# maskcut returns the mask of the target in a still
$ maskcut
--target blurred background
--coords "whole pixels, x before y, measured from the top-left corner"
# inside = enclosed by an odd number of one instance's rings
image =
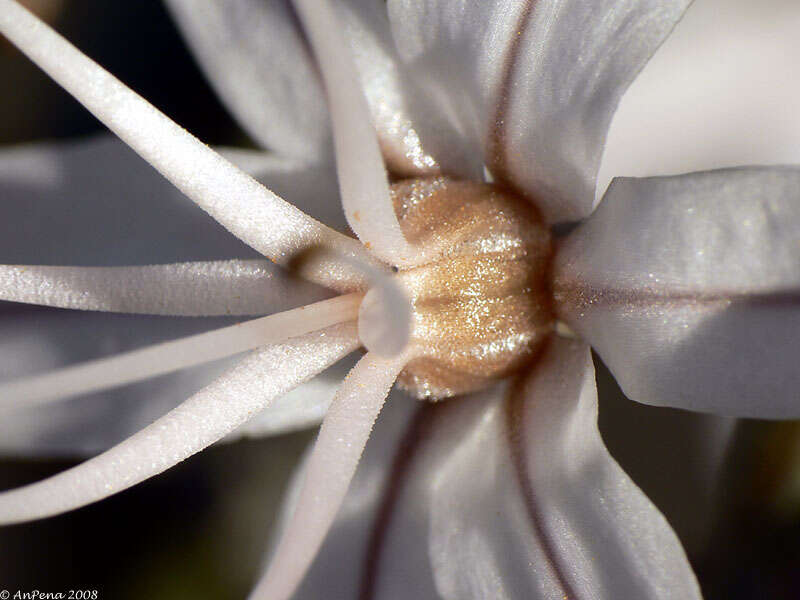
[[[211,448],[159,476],[93,506],[39,522],[0,528],[0,589],[98,589],[102,598],[244,598],[256,577],[274,515],[290,473],[313,431],[259,440],[245,440]],[[734,421],[639,405],[625,399],[603,367],[598,369],[601,403],[601,428],[611,452],[672,523],[684,543],[707,599],[800,598],[800,422]],[[614,121],[600,178],[604,185],[614,175],[658,174],[747,163],[800,163],[800,118],[797,113],[800,54],[795,32],[800,31],[800,6],[793,0],[770,0],[753,5],[737,0],[698,0],[687,18],[633,86]],[[27,3],[91,57],[201,139],[213,145],[252,146],[204,81],[159,1],[109,2],[98,0],[41,0]],[[2,39],[0,43],[0,144],[6,149],[32,141],[77,139],[102,133],[102,125]],[[64,470],[79,461],[78,456],[30,457],[6,448],[0,456],[0,489],[16,487]],[[62,311],[0,303],[0,359],[15,360],[9,332],[20,322],[45,324],[68,316]],[[111,318],[118,331],[133,328],[135,321],[123,315]],[[0,221],[17,213],[0,196]],[[0,378],[14,373],[0,367]]]

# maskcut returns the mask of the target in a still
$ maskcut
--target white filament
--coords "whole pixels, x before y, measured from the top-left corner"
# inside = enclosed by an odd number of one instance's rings
[[[330,297],[331,292],[307,282],[293,279],[280,268],[265,260],[230,260],[143,266],[109,267],[85,267],[0,265],[0,300],[44,305],[71,309],[188,316],[235,315],[263,315]]]
[[[276,343],[339,323],[355,320],[362,295],[355,293],[333,298],[325,301],[178,340],[163,343],[111,357],[95,360],[43,374],[0,384],[0,411],[35,405],[79,394],[89,393],[138,381]]]
[[[253,353],[230,371],[152,424],[106,452],[75,467],[47,479],[16,489],[0,493],[0,524],[20,522],[54,515],[89,504],[123,490],[165,470],[225,436],[269,405],[271,401],[317,374],[359,345],[353,323],[339,325],[277,344]]]
[[[240,239],[275,262],[285,265],[297,260],[311,249],[326,248],[376,266],[378,262],[357,242],[317,222],[271,192],[172,121],[78,50],[30,12],[13,0],[0,0],[0,31],[42,69],[86,107],[101,121],[185,194]],[[299,264],[301,273],[312,280],[341,291],[352,291],[364,286],[360,274],[340,264],[318,262]]]
[[[386,360],[368,353],[352,370],[337,393],[324,420],[314,448],[309,458],[304,480],[294,512],[280,540],[269,568],[250,596],[251,600],[284,600],[290,597],[307,571],[332,523],[344,498],[374,423],[392,385],[408,358],[402,357]]]
[[[316,55],[325,84],[332,124],[337,166],[343,206],[349,224],[364,245],[389,264],[408,266],[419,262],[419,252],[406,241],[398,222],[390,195],[387,175],[377,136],[358,74],[346,40],[342,34],[334,7],[326,0],[296,0],[295,4]]]

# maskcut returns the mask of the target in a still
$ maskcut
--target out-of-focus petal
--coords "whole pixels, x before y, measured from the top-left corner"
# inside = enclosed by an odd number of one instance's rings
[[[605,0],[588,3],[582,0],[517,0],[509,3],[390,0],[390,19],[401,56],[419,79],[419,85],[438,105],[441,113],[463,136],[468,146],[484,148],[484,160],[496,179],[509,183],[535,199],[550,223],[584,217],[592,208],[596,176],[610,120],[625,89],[682,15],[690,0]]]
[[[512,389],[504,388],[419,409],[390,407],[364,457],[364,468],[354,483],[332,531],[297,598],[312,598],[328,588],[346,597],[377,598],[420,597],[462,598],[599,598],[685,599],[701,597],[695,579],[679,543],[667,522],[608,454],[597,430],[597,399],[589,348],[581,343],[555,340],[532,373]],[[391,465],[389,471],[370,468],[373,460]],[[343,568],[342,556],[351,561]]]
[[[598,210],[563,242],[556,256],[555,291],[560,315],[588,342],[595,347],[628,396],[641,402],[730,415],[769,418],[788,418],[800,416],[798,355],[800,328],[800,169],[791,167],[751,167],[668,177],[614,180]]]
[[[267,147],[305,160],[332,161],[328,115],[319,73],[291,4],[288,0],[238,2],[229,0],[206,3],[200,8],[188,0],[168,0],[168,4],[201,65],[223,99],[253,137]],[[427,141],[439,154],[454,154],[442,133],[418,114],[425,114],[422,105],[411,119],[412,107],[418,100],[409,79],[398,62],[391,36],[385,3],[381,0],[348,0],[337,3],[345,37],[350,45],[388,167],[396,174],[417,175],[435,170],[437,164],[420,140],[420,125],[429,125]]]
[[[260,260],[230,260],[161,265],[118,267],[76,267],[21,265],[0,265],[0,299],[9,301],[83,310],[187,316],[263,315],[278,312],[331,297],[331,292],[319,286],[291,277],[268,261]]]
[[[649,176],[675,174],[743,165],[800,164],[800,124],[795,107],[800,93],[800,80],[797,76],[797,58],[800,54],[800,3],[789,0],[703,0],[693,3],[673,32],[650,60],[625,94],[613,119],[598,180],[598,201],[613,176]]]
[[[83,265],[137,265],[198,260],[259,257],[257,253],[225,230],[114,136],[99,136],[84,141],[29,144],[2,150],[0,156],[0,262],[20,264]],[[316,167],[258,152],[221,149],[227,158],[308,214],[342,231],[347,229],[341,210],[333,167]]]
[[[41,481],[0,493],[0,523],[14,523],[54,515],[95,502],[134,485],[167,469],[228,434],[279,396],[316,374],[352,350],[358,343],[354,324],[344,324],[301,336],[255,351],[211,384],[147,427],[106,452],[66,471]]]
[[[327,160],[332,156],[327,110],[319,76],[305,40],[298,30],[296,17],[288,0],[216,0],[200,3],[190,0],[167,0],[167,4],[200,65],[216,90],[243,128],[264,147],[281,153],[310,161]]]

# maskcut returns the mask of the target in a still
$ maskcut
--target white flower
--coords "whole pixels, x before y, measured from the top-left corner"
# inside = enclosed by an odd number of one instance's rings
[[[609,122],[624,89],[683,13],[688,1],[556,0],[510,3],[396,2],[353,5],[342,6],[342,28],[328,2],[296,2],[327,88],[342,201],[349,224],[365,246],[308,218],[183,131],[9,0],[0,0],[0,30],[176,186],[239,238],[274,261],[343,294],[336,298],[284,276],[264,262],[241,261],[104,269],[8,266],[0,270],[0,293],[5,299],[84,309],[179,314],[261,314],[316,299],[316,304],[165,346],[0,386],[3,409],[109,386],[263,346],[228,373],[135,436],[86,463],[41,482],[0,494],[0,521],[15,522],[51,515],[95,501],[150,477],[228,434],[289,390],[364,343],[371,349],[338,390],[296,489],[273,562],[253,597],[287,598],[300,583],[342,506],[302,593],[393,597],[698,598],[699,590],[678,541],[668,524],[608,454],[596,429],[596,392],[588,343],[595,347],[632,400],[731,415],[783,418],[800,414],[795,347],[800,324],[799,169],[754,167],[657,178],[616,180],[594,212],[596,175]],[[408,218],[401,224],[390,199],[384,161],[392,173],[418,177],[438,171],[477,182],[486,164],[495,180],[533,203],[549,225],[582,218],[582,225],[557,241],[551,272],[537,272],[530,297],[542,311],[553,310],[583,341],[558,337],[538,317],[512,333],[507,326],[520,312],[494,308],[491,297],[454,328],[430,321],[414,293],[412,340],[399,354],[383,343],[408,335],[402,300],[385,312],[393,284],[418,266],[441,260],[461,278],[480,283],[492,278],[457,265],[451,251],[470,245],[441,232],[458,218],[437,213],[426,243],[409,242]],[[294,159],[330,160],[325,109],[314,64],[284,3],[226,2],[202,5],[175,0],[170,4],[219,90],[256,140]],[[394,401],[348,495],[348,486],[385,395],[402,369],[439,344],[454,356],[467,351],[477,372],[508,348],[515,358],[530,355],[524,372],[486,391],[415,411],[407,398]],[[528,244],[523,263],[541,259],[532,249],[547,233],[525,242],[516,212],[505,207],[495,219],[493,198],[476,227],[483,240]],[[297,166],[290,161],[235,155],[244,165],[275,179]],[[457,389],[450,370],[443,377],[404,376],[414,391]],[[446,346],[475,332],[495,332],[487,355],[473,352],[479,345]],[[378,280],[367,296],[386,286],[375,316],[362,306],[358,334],[355,323],[369,279]],[[290,427],[309,421],[306,411],[289,411]],[[385,339],[374,332],[382,323],[391,327]],[[341,567],[353,559],[365,568]],[[264,412],[268,429],[279,426]],[[389,265],[401,269],[390,281]]]

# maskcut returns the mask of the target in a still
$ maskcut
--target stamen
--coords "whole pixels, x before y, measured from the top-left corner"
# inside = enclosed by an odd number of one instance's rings
[[[42,69],[86,107],[102,122],[179,189],[236,236],[275,262],[285,265],[308,249],[323,247],[379,267],[379,263],[356,241],[317,222],[271,192],[172,121],[78,50],[30,12],[13,0],[0,0],[0,31]],[[365,287],[359,274],[340,264],[322,264],[308,263],[300,272],[307,278],[340,291],[351,291]],[[368,201],[373,202],[377,196],[370,196]]]
[[[342,202],[348,222],[364,245],[389,264],[409,265],[420,263],[420,251],[408,243],[399,225],[391,200],[387,175],[377,136],[347,40],[342,36],[335,9],[327,0],[296,0],[295,5],[315,52],[325,84],[332,125]]]
[[[354,324],[344,324],[292,339],[255,352],[231,370],[152,424],[106,452],[79,465],[47,479],[16,489],[0,493],[0,524],[20,522],[54,515],[86,505],[121,491],[165,470],[220,439],[265,408],[275,399],[317,374],[356,348],[358,344]]]
[[[282,269],[265,260],[229,260],[141,266],[105,267],[44,266],[32,265],[0,265],[0,300],[83,310],[189,316],[234,315],[264,315],[330,297],[331,292],[307,282],[293,278]]]
[[[336,324],[356,320],[363,294],[356,293],[337,297],[310,305],[178,340],[159,344],[112,357],[95,360],[40,375],[0,384],[0,411],[36,405],[67,397],[119,386],[223,358],[249,350],[273,344]]]
[[[305,473],[305,477],[294,512],[283,534],[267,572],[251,594],[250,600],[283,600],[289,598],[299,584],[319,549],[343,500],[377,416],[392,385],[407,359],[403,357],[385,360],[368,353],[352,370],[337,393],[324,420]]]

